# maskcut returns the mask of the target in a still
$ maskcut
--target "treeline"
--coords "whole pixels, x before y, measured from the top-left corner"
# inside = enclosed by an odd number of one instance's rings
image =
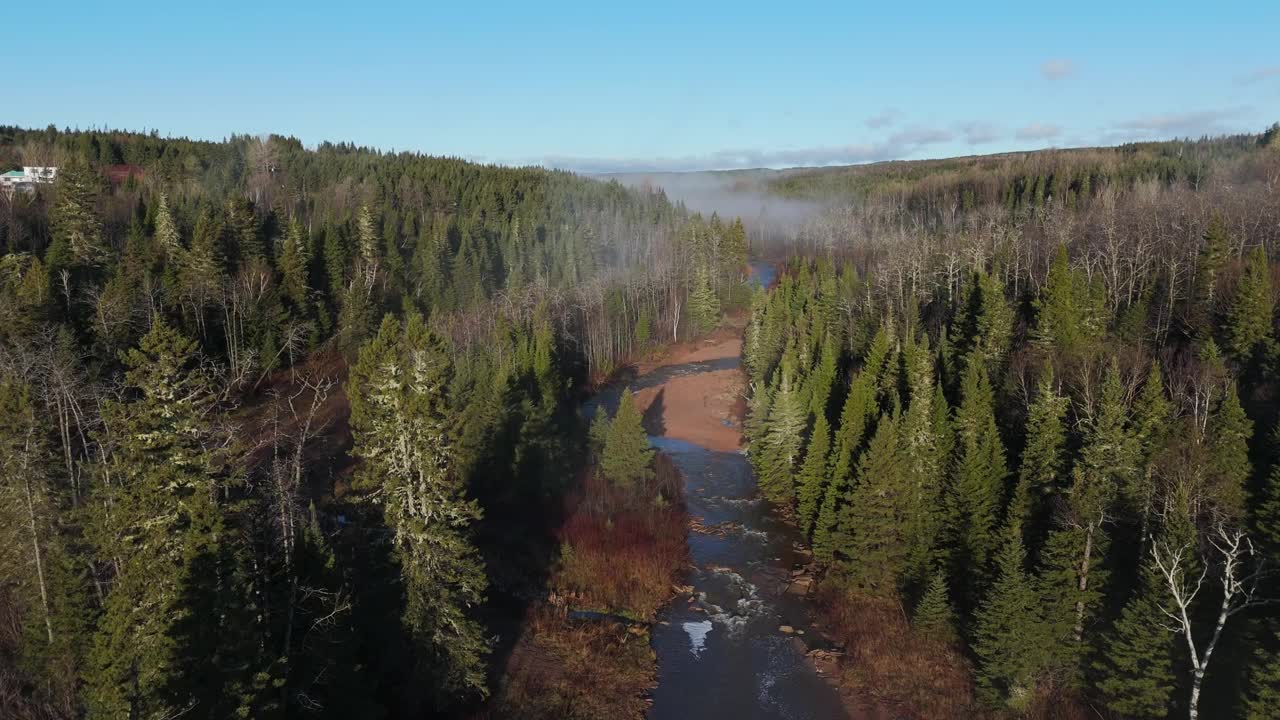
[[[293,139],[237,137],[215,144],[116,132],[0,129],[0,165],[56,165],[58,182],[0,198],[0,534],[0,715],[17,718],[126,717],[403,717],[462,710],[489,691],[496,622],[520,598],[539,592],[556,542],[549,533],[585,449],[577,404],[587,381],[663,336],[689,337],[718,320],[719,305],[740,299],[747,244],[741,224],[687,216],[661,196],[538,169],[511,169],[332,145],[306,151]],[[106,163],[136,166],[114,174]]]
[[[9,274],[50,278],[49,296],[65,311],[75,306],[109,354],[131,345],[145,330],[153,305],[171,304],[237,367],[278,365],[282,357],[336,334],[349,349],[371,334],[382,311],[412,307],[426,314],[470,310],[493,298],[510,307],[556,306],[557,321],[567,323],[593,370],[608,371],[610,363],[658,338],[690,330],[681,326],[687,293],[704,285],[726,298],[743,274],[747,247],[742,223],[688,217],[658,192],[632,192],[615,183],[588,182],[564,172],[479,166],[459,160],[386,153],[327,143],[310,152],[294,139],[236,137],[222,144],[121,133],[32,131],[0,127],[0,165],[43,164],[61,167],[57,191],[16,195],[0,203],[0,250],[11,256]],[[93,161],[106,157],[141,161],[143,173],[110,187]]]
[[[777,290],[756,297],[743,351],[753,386],[745,432],[763,493],[791,510],[828,570],[825,583],[854,599],[902,601],[920,637],[962,650],[972,662],[979,698],[990,708],[1027,712],[1072,696],[1119,717],[1273,717],[1280,704],[1280,627],[1268,607],[1280,594],[1273,568],[1280,554],[1280,430],[1274,401],[1279,364],[1275,310],[1275,192],[1263,176],[1235,189],[1214,184],[1116,192],[1086,207],[1049,199],[1037,214],[1012,216],[998,201],[976,213],[986,220],[948,226],[835,223],[807,239],[817,259],[797,259]],[[1255,143],[1242,162],[1276,168],[1278,152]],[[1235,193],[1216,213],[1195,207]],[[1152,219],[1154,208],[1181,208],[1175,218]]]
[[[1215,178],[1240,180],[1275,172],[1274,162],[1255,151],[1278,143],[1276,127],[1263,134],[1124,144],[1116,147],[1049,150],[924,161],[899,161],[788,173],[769,182],[770,191],[783,197],[819,200],[837,204],[883,200],[900,205],[914,220],[938,223],[985,206],[998,205],[1008,211],[1029,213],[1052,202],[1071,208],[1086,204],[1109,191],[1126,191],[1141,187],[1189,187],[1197,190]]]

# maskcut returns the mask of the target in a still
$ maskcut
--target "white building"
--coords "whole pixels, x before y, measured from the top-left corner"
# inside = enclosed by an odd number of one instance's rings
[[[0,188],[11,192],[15,190],[33,191],[36,184],[51,183],[56,179],[58,168],[54,167],[24,166],[22,170],[13,170],[0,174]]]

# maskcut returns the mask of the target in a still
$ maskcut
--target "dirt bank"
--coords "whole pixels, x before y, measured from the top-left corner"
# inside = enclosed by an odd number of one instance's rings
[[[743,390],[742,374],[739,369],[706,372],[674,378],[659,386],[642,390],[636,393],[637,404],[644,414],[648,432],[686,441],[720,452],[738,451],[741,443],[740,422],[734,411]]]
[[[741,446],[741,420],[745,405],[745,378],[739,368],[680,375],[658,386],[636,392],[636,400],[645,417],[646,428],[650,433],[686,441],[720,452],[736,452]],[[740,357],[742,331],[746,317],[739,314],[727,319],[725,323],[708,337],[672,346],[659,355],[637,364],[637,372],[642,375],[664,366],[711,361]]]
[[[743,330],[748,318],[744,312],[739,312],[726,318],[723,324],[708,336],[697,340],[684,342],[664,347],[635,365],[637,374],[644,375],[659,367],[696,362],[703,362],[725,358],[738,358],[741,353],[741,342]]]

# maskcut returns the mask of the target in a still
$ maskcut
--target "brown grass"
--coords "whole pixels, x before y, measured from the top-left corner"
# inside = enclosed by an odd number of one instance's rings
[[[568,500],[564,525],[556,532],[563,552],[549,582],[552,595],[530,611],[492,697],[475,717],[583,720],[602,718],[643,718],[648,706],[646,695],[656,682],[656,660],[645,623],[651,622],[688,566],[687,516],[683,508],[681,478],[668,458],[657,456],[655,478],[634,492],[622,492],[587,470],[578,489]],[[610,620],[575,620],[567,612],[575,609],[602,612],[639,621],[634,625]]]
[[[957,650],[918,635],[912,630],[898,602],[862,597],[829,579],[820,585],[817,597],[821,616],[826,624],[830,638],[845,647],[846,653],[840,662],[839,686],[854,699],[870,699],[874,705],[894,708],[896,716],[934,720],[986,717],[986,712],[975,703],[968,662]]]
[[[574,622],[555,610],[543,607],[530,614],[524,631],[505,668],[502,684],[497,688],[492,699],[477,718],[510,718],[584,720],[603,718],[642,718],[649,704],[643,694],[656,683],[656,659],[650,645],[648,632],[608,622]]]
[[[579,495],[571,500],[571,509],[564,524],[557,534],[561,544],[561,558],[552,579],[552,588],[574,608],[612,613],[643,621],[651,621],[671,594],[671,588],[688,566],[687,517],[680,502],[681,490],[677,472],[666,457],[657,457],[657,474],[651,484],[635,493],[622,493],[592,473],[588,473]]]

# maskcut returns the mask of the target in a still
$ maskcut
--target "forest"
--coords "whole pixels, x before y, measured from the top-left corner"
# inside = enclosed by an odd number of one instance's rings
[[[558,524],[577,495],[579,470],[599,454],[613,513],[650,505],[672,479],[653,464],[639,421],[622,412],[605,448],[592,447],[579,405],[589,386],[652,345],[688,338],[718,324],[720,308],[743,303],[747,239],[742,223],[693,215],[661,194],[536,168],[512,168],[327,143],[307,150],[294,138],[235,136],[219,143],[128,132],[0,128],[0,165],[58,167],[56,182],[0,196],[0,715],[7,718],[342,717],[468,716],[485,708],[530,597],[542,596],[559,547]],[[645,523],[680,517],[661,508],[636,512]],[[606,522],[584,511],[583,533]]]
[[[0,127],[0,168],[58,167],[56,181],[0,197],[0,716],[34,720],[203,717],[554,718],[642,717],[657,676],[650,634],[691,569],[681,473],[649,441],[651,413],[625,385],[634,365],[709,336],[741,333],[743,448],[763,498],[800,534],[817,567],[814,612],[842,657],[830,682],[908,718],[1275,718],[1280,710],[1280,336],[1280,125],[1258,134],[756,174],[749,187],[805,210],[771,233],[687,208],[662,190],[534,167],[508,167],[279,136],[232,136],[221,142],[57,127]],[[775,287],[749,289],[747,262],[766,258],[782,269]],[[597,402],[612,387],[616,408]]]
[[[833,209],[796,232],[787,271],[777,289],[755,296],[742,352],[752,386],[744,433],[762,493],[793,516],[824,568],[821,600],[857,660],[843,678],[919,717],[1275,718],[1280,710],[1280,452],[1276,299],[1280,245],[1280,125],[1258,135],[794,173],[774,181],[778,193],[833,199]]]

